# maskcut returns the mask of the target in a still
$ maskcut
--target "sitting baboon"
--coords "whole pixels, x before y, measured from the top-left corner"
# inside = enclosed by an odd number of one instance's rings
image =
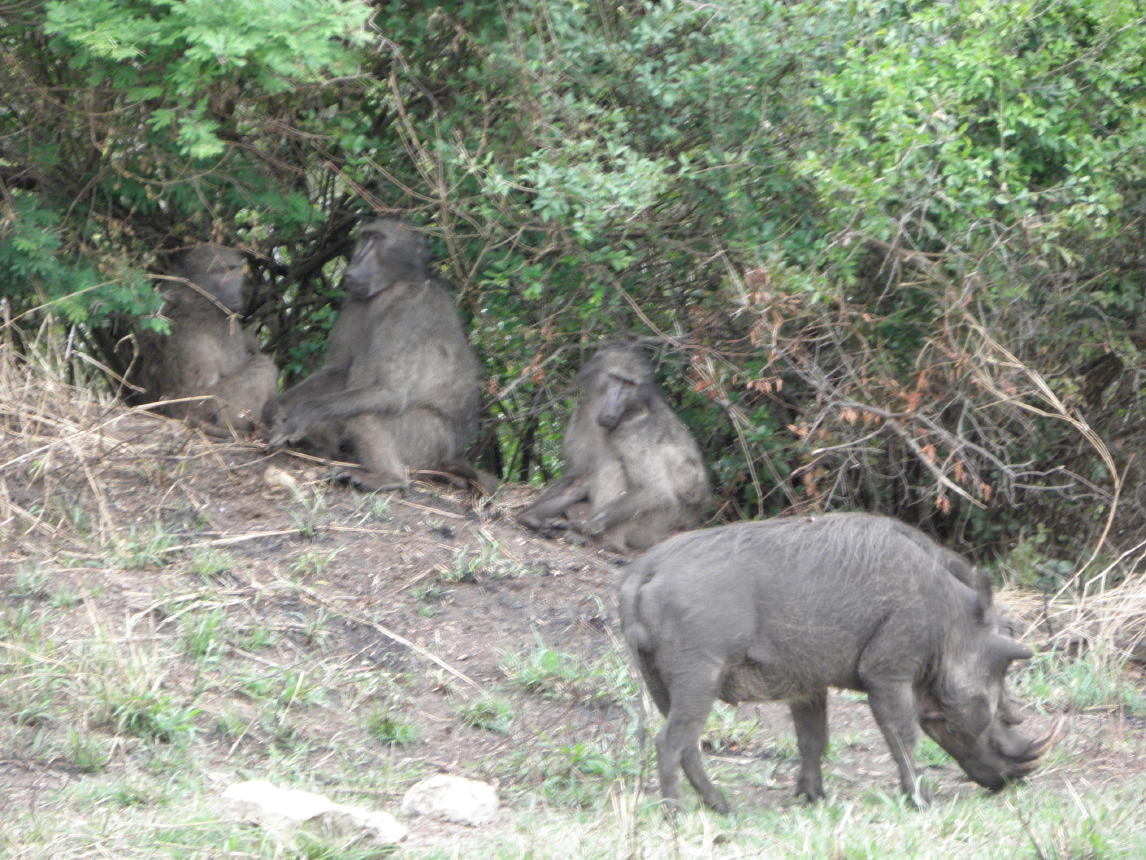
[[[241,328],[235,315],[245,310],[244,290],[245,260],[239,251],[210,243],[188,250],[161,288],[165,298],[164,314],[171,320],[171,333],[166,337],[150,332],[142,333],[138,381],[146,388],[146,396],[152,400],[169,400],[209,395],[206,399],[191,399],[162,406],[164,413],[188,420],[216,434],[251,431],[277,388],[278,368],[272,360],[260,352],[256,338]]]
[[[382,218],[365,224],[343,279],[347,297],[331,332],[324,366],[279,396],[268,408],[271,446],[300,440],[326,457],[352,456],[363,466],[346,474],[354,484],[373,490],[405,488],[408,470],[442,471],[475,480],[478,474],[459,457],[477,426],[480,406],[479,366],[451,298],[443,284],[430,275],[423,236],[397,221]]]
[[[524,526],[542,531],[568,524],[612,549],[622,553],[648,548],[673,532],[698,526],[711,502],[708,479],[696,441],[668,405],[654,379],[651,366],[636,348],[608,346],[599,351],[580,371],[576,381],[581,394],[564,435],[565,474],[517,517]],[[584,524],[570,522],[569,508],[587,500],[588,514]]]

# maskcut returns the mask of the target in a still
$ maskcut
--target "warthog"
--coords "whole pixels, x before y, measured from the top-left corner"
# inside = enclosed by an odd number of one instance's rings
[[[992,608],[990,582],[980,571],[918,531],[888,517],[862,514],[832,514],[743,523],[680,534],[655,546],[631,565],[620,588],[621,625],[652,697],[667,720],[656,740],[660,792],[671,810],[681,806],[680,768],[711,809],[726,813],[728,803],[703,770],[697,741],[716,698],[727,702],[787,700],[794,719],[801,760],[796,793],[811,801],[823,797],[821,759],[827,742],[826,693],[829,686],[867,692],[869,704],[897,765],[903,792],[919,807],[929,801],[912,758],[920,726],[977,782],[993,790],[1032,771],[1055,733],[1033,741],[1012,728],[1021,719],[1008,698],[1003,682],[1010,661],[1030,658],[1030,649],[1008,636]]]

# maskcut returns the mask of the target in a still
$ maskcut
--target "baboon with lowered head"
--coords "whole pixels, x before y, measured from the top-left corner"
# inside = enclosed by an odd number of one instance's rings
[[[151,400],[168,400],[208,395],[206,399],[173,403],[163,406],[163,412],[189,421],[218,435],[252,430],[277,388],[278,368],[270,358],[260,352],[256,338],[241,328],[235,316],[245,310],[244,291],[245,260],[239,251],[215,244],[203,244],[186,252],[162,288],[166,301],[164,313],[171,321],[171,333],[166,337],[150,332],[142,333],[139,378]]]
[[[354,483],[370,491],[405,488],[408,470],[442,471],[475,481],[479,475],[460,457],[479,420],[479,365],[445,285],[430,275],[423,236],[396,220],[378,219],[366,223],[344,276],[346,300],[331,331],[324,366],[276,398],[268,408],[271,446],[300,441],[326,457],[352,456],[363,466],[345,475]]]
[[[698,445],[687,428],[672,411],[654,379],[651,366],[636,347],[605,346],[580,371],[576,380],[581,395],[566,429],[564,439],[565,475],[518,516],[519,523],[542,532],[561,525],[573,506],[587,501],[588,517],[577,529],[619,553],[643,550],[676,531],[698,527],[712,500],[708,480]]]

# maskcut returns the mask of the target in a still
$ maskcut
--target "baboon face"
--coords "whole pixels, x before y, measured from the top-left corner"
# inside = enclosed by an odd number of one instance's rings
[[[208,292],[232,313],[241,313],[245,307],[243,291],[246,268],[246,263],[241,253],[233,249],[213,244],[205,244],[192,249],[183,258],[180,275]]]
[[[653,377],[650,365],[639,353],[629,349],[608,349],[598,354],[587,368],[592,375],[586,382],[586,390],[594,396],[598,404],[596,420],[599,425],[608,429],[614,429],[629,415],[646,409]]]
[[[424,238],[406,225],[393,219],[376,219],[366,224],[362,229],[360,238],[344,275],[344,287],[352,299],[367,300],[396,283],[424,279],[427,269]]]

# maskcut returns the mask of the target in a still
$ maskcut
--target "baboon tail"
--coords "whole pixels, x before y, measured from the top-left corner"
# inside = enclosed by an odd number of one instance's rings
[[[472,466],[467,460],[456,458],[442,461],[437,471],[443,473],[449,478],[459,479],[463,484],[483,495],[492,495],[497,489],[500,483],[494,475]]]

